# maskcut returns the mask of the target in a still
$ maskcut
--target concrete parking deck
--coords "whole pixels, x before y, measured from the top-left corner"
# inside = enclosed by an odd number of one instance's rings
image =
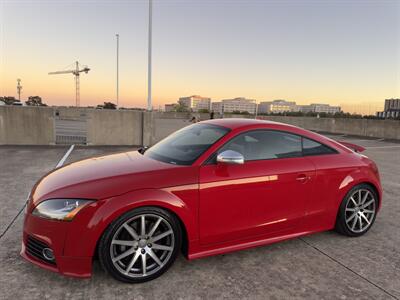
[[[24,261],[19,255],[23,217],[19,216],[0,241],[0,299],[152,299],[159,298],[176,299],[180,298],[201,299],[223,298],[270,299],[296,298],[321,299],[400,299],[400,235],[399,231],[400,209],[400,144],[380,140],[358,139],[343,136],[334,138],[356,143],[367,148],[366,154],[376,161],[379,167],[384,190],[383,205],[374,226],[365,236],[358,238],[348,238],[331,231],[263,247],[188,262],[181,256],[167,273],[155,280],[147,283],[134,285],[123,284],[113,279],[103,272],[97,262],[94,263],[94,273],[91,279],[77,279],[65,277],[42,269]],[[30,189],[37,179],[53,168],[66,152],[69,147],[46,147],[2,146],[0,150],[0,233],[4,231],[22,207]],[[67,162],[104,154],[130,150],[126,147],[79,147],[74,149]]]

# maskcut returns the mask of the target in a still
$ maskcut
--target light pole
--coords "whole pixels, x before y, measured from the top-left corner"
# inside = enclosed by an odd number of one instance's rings
[[[21,98],[21,92],[22,88],[21,83],[21,79],[17,79],[17,87],[18,99],[20,102]]]
[[[117,42],[116,49],[116,95],[117,109],[119,106],[119,34],[116,34],[116,44]]]
[[[149,15],[148,36],[148,93],[147,106],[147,110],[150,111],[152,110],[152,81],[151,83],[152,77],[152,73],[151,75],[152,67],[152,0],[149,0]]]

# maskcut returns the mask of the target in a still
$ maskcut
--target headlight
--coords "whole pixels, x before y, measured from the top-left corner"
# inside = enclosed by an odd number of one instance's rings
[[[71,221],[80,210],[87,205],[94,202],[93,200],[73,199],[52,199],[41,202],[33,211],[32,214],[39,217],[50,219],[66,221]]]

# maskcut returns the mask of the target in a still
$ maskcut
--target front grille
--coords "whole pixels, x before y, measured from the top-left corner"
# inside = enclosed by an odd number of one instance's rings
[[[49,248],[49,246],[42,242],[30,236],[28,236],[26,246],[27,253],[31,256],[51,265],[56,265],[56,264],[55,260],[51,261],[48,260],[44,257],[42,252],[44,248]]]

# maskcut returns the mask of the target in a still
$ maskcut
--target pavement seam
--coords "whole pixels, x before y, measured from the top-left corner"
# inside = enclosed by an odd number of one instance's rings
[[[4,236],[24,210],[26,205],[27,205],[27,201],[26,201],[23,206],[16,215],[7,226],[4,231],[0,234],[0,239]],[[73,150],[75,146],[76,145],[71,145],[67,152],[65,154],[57,164],[55,168],[58,168],[62,166],[66,160]],[[29,195],[28,198],[29,200]]]
[[[298,238],[302,241],[308,246],[314,249],[323,255],[327,257],[333,261],[346,269],[357,276],[361,278],[365,281],[374,286],[386,294],[394,299],[399,300],[400,300],[400,299],[383,288],[373,282],[367,278],[353,270],[338,260],[326,253],[322,250],[308,242],[302,238]]]
[[[24,206],[21,208],[17,214],[8,225],[5,230],[1,233],[0,238],[1,239],[7,232],[12,226],[17,219],[24,210],[27,203],[25,202]]]

